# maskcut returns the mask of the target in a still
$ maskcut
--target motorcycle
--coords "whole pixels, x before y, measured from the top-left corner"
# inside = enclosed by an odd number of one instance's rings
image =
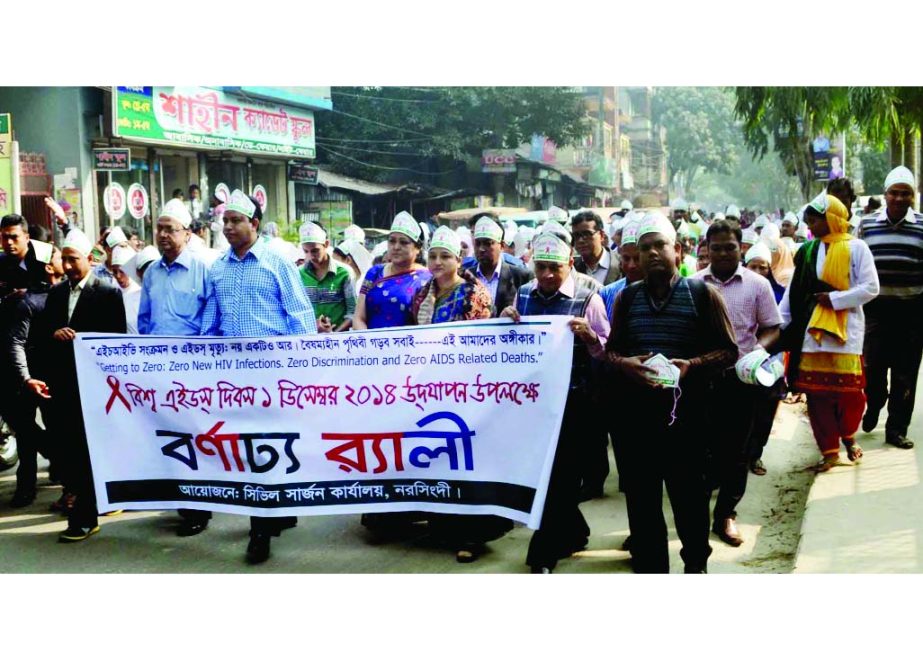
[[[6,422],[0,419],[0,471],[4,471],[12,468],[18,463],[18,454],[16,438],[13,431]]]

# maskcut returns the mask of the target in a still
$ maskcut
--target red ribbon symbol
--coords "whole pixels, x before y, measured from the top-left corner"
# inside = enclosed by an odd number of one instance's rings
[[[123,403],[129,412],[131,412],[131,406],[129,402],[120,390],[120,381],[114,376],[111,375],[107,377],[107,383],[111,390],[111,395],[105,407],[105,410],[108,415],[114,402],[117,398]]]

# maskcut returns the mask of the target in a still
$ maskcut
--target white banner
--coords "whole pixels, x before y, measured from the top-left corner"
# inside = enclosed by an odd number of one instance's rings
[[[75,346],[81,400],[100,510],[192,508],[249,515],[272,516],[412,511],[500,515],[538,528],[569,385],[573,337],[565,317],[526,317],[521,324],[493,320],[327,335],[257,338],[199,338],[79,334]]]

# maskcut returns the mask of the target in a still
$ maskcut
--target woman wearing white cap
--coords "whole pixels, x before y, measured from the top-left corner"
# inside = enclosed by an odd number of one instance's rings
[[[412,307],[412,322],[421,325],[490,318],[492,303],[489,291],[471,272],[461,270],[461,245],[457,233],[442,225],[434,232],[427,256],[427,267],[434,277],[414,295]],[[497,538],[512,528],[512,522],[502,517],[473,515],[451,515],[429,514],[428,518],[431,532],[435,537],[444,539],[453,545],[456,551],[456,560],[463,563],[472,562],[482,553],[486,542]]]
[[[127,334],[138,334],[138,316],[141,294],[141,287],[134,279],[130,277],[129,270],[125,268],[132,259],[136,258],[137,253],[131,248],[123,246],[117,246],[112,252],[112,273],[115,280],[121,289],[126,315]]]
[[[355,239],[346,239],[337,246],[334,250],[334,257],[339,261],[349,267],[354,284],[361,281],[365,274],[372,265],[373,261],[372,254],[367,250],[363,244]]]

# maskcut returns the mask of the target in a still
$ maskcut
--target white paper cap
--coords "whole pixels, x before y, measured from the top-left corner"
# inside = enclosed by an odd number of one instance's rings
[[[132,259],[136,254],[135,250],[126,246],[116,246],[113,250],[111,264],[117,266],[122,266]]]
[[[109,248],[113,248],[119,244],[127,242],[127,238],[123,230],[119,227],[115,226],[107,233],[105,241]]]
[[[160,217],[167,217],[177,221],[186,229],[190,226],[192,219],[188,209],[182,201],[178,199],[170,199],[163,207]]]
[[[93,248],[93,244],[87,236],[80,230],[75,228],[70,230],[65,238],[61,250],[69,248],[75,250],[85,256],[89,256]]]

